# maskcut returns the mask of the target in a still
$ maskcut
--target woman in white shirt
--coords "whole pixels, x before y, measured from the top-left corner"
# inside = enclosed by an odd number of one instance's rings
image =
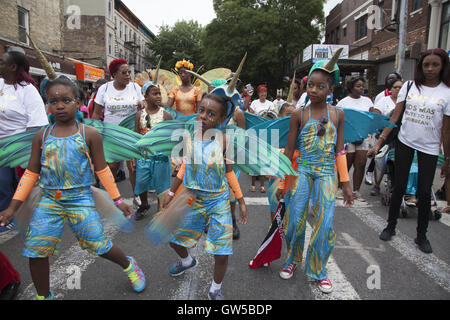
[[[117,125],[130,115],[137,112],[138,109],[143,109],[144,105],[144,98],[141,92],[139,85],[131,81],[131,72],[129,68],[127,60],[123,59],[116,59],[111,62],[109,66],[110,73],[114,80],[103,85],[99,88],[95,99],[93,119],[100,120],[104,111],[104,122]],[[127,161],[127,165],[129,172],[131,185],[133,191],[135,189],[136,179],[136,166],[135,161]],[[120,162],[109,163],[109,165],[115,177],[119,169]],[[135,205],[140,205],[139,197],[135,194],[134,201]]]
[[[405,193],[410,169],[415,151],[417,151],[418,165],[418,186],[417,190],[418,202],[418,214],[417,237],[415,241],[421,251],[428,253],[432,252],[431,245],[426,236],[431,206],[431,188],[433,183],[442,136],[445,158],[442,168],[442,174],[447,177],[450,175],[450,68],[448,53],[438,48],[429,50],[424,53],[416,67],[414,82],[407,95],[408,82],[404,84],[399,94],[396,107],[390,121],[395,124],[402,116],[402,124],[395,143],[395,183],[389,210],[388,224],[381,234],[380,239],[387,242],[394,235],[402,199]],[[385,128],[379,138],[375,146],[369,152],[369,156],[376,155],[386,139],[391,132],[393,128]]]
[[[353,178],[353,188],[354,198],[362,200],[361,196],[359,192],[364,176],[367,159],[367,152],[369,148],[369,137],[364,140],[347,144],[347,162],[349,171],[352,166],[354,167]],[[340,101],[337,106],[343,108],[349,108],[368,112],[374,106],[370,98],[363,96],[364,91],[365,79],[361,77],[354,77],[347,82],[347,87],[349,94],[348,96]]]
[[[250,112],[257,115],[261,116],[265,113],[269,111],[276,112],[274,104],[270,101],[266,99],[267,97],[267,88],[264,84],[257,87],[257,94],[258,92],[259,99],[253,101],[250,107]],[[264,186],[265,182],[265,176],[259,176],[260,184],[260,192],[265,193],[266,191]],[[252,183],[250,189],[251,192],[256,192],[256,181],[257,177],[252,175]]]
[[[35,87],[35,83],[29,72],[30,66],[23,51],[16,48],[10,48],[0,59],[0,73],[3,78],[0,81],[0,140],[30,129],[47,125],[48,121],[43,101],[38,91]],[[16,295],[20,285],[20,276],[4,255],[0,253],[0,292],[2,296],[12,299]],[[18,179],[15,169],[7,168],[0,168],[0,212],[8,207],[14,194]]]

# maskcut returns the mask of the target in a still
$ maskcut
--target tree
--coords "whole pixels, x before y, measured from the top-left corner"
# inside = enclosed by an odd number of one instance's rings
[[[154,65],[158,63],[160,55],[162,58],[162,68],[170,70],[170,69],[174,68],[176,62],[184,59],[189,60],[196,66],[201,63],[201,36],[203,29],[196,21],[190,20],[192,21],[177,21],[173,27],[171,27],[164,25],[160,27],[160,31],[156,38],[151,42],[146,45],[154,52],[152,56],[145,58]]]
[[[287,86],[283,81],[287,65],[310,44],[319,42],[321,28],[324,22],[323,5],[325,0],[214,0],[214,7],[217,18],[207,25],[202,37],[203,55],[205,65],[209,68],[217,66],[226,67],[233,69],[237,67],[244,53],[248,51],[248,58],[241,77],[244,83],[250,82],[254,84],[267,83],[270,92],[274,95],[277,88]]]

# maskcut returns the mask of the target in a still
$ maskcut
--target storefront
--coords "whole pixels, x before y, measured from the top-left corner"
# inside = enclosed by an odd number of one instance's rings
[[[93,84],[101,79],[105,79],[105,71],[95,66],[87,64],[77,60],[69,58],[74,64],[76,71],[76,79],[78,83],[79,88],[81,91],[83,96],[82,99],[86,105],[88,103],[89,99],[93,91]]]

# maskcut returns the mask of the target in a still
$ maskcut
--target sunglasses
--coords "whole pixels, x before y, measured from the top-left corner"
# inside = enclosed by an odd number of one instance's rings
[[[318,128],[317,135],[318,136],[320,137],[324,135],[326,131],[325,125],[328,123],[328,117],[326,115],[322,115]]]
[[[148,114],[145,118],[146,122],[147,122],[146,126],[148,129],[152,129],[151,128],[150,116]]]

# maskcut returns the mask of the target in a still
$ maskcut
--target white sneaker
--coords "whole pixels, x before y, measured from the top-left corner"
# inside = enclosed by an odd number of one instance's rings
[[[142,205],[140,204],[142,204],[140,199],[138,195],[135,195],[133,199],[133,205],[138,208]]]
[[[372,185],[373,183],[373,172],[366,172],[365,179],[365,183],[368,185]]]
[[[331,282],[328,278],[323,280],[318,280],[319,289],[324,293],[331,293],[333,291],[333,287]]]
[[[342,189],[338,189],[336,193],[336,194],[335,198],[338,199],[344,199],[344,197]]]
[[[284,266],[280,272],[280,276],[281,278],[286,280],[291,278],[293,275],[293,273],[297,265],[292,263],[290,264],[289,264],[287,268],[284,268]]]

